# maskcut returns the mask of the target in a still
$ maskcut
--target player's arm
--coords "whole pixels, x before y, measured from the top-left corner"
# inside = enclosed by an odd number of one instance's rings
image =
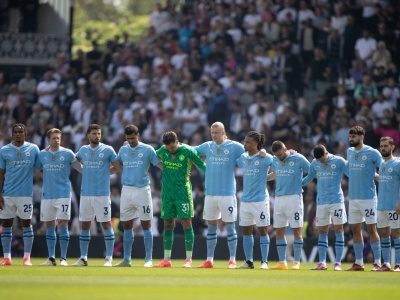
[[[267,177],[267,181],[271,181],[276,179],[276,174],[273,170],[269,173],[268,173]]]
[[[399,200],[396,207],[396,211],[395,211],[397,215],[400,215],[400,198]]]
[[[309,171],[306,177],[303,177],[302,182],[302,186],[304,186],[308,184],[315,178],[316,174],[316,173],[312,165],[311,165],[309,169]]]
[[[191,154],[191,159],[194,164],[201,170],[204,172],[206,172],[206,165],[202,159],[201,159],[196,150],[192,149]]]
[[[3,192],[4,179],[5,173],[5,169],[0,169],[0,209],[3,209],[4,205],[4,200],[2,192]]]
[[[160,163],[156,164],[156,168],[157,167],[161,170],[163,170],[163,166],[162,162],[158,162]]]
[[[76,163],[71,164],[71,167],[78,171],[80,173],[82,173],[82,164],[78,161],[74,162]]]
[[[122,169],[121,164],[119,160],[114,160],[116,161],[111,162],[110,170],[110,174],[114,174],[121,171]]]

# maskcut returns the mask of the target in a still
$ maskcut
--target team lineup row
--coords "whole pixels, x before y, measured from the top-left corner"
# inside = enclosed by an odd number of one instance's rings
[[[171,252],[174,236],[175,218],[179,219],[184,230],[186,258],[183,268],[191,268],[194,239],[192,221],[194,211],[189,175],[193,164],[205,172],[206,194],[203,215],[208,224],[207,237],[207,260],[197,268],[213,268],[213,259],[217,241],[217,226],[219,218],[225,223],[228,234],[229,261],[228,268],[254,268],[253,255],[254,240],[252,233],[255,224],[260,235],[261,269],[268,269],[269,238],[267,229],[270,224],[269,196],[266,187],[267,180],[276,180],[275,203],[273,215],[279,261],[272,269],[288,269],[286,258],[286,228],[290,224],[294,235],[294,262],[290,269],[299,270],[302,246],[303,209],[302,186],[317,178],[317,208],[316,219],[319,236],[318,240],[319,264],[312,270],[327,270],[326,258],[329,226],[332,222],[336,237],[335,245],[336,257],[333,270],[341,270],[341,260],[344,248],[343,224],[347,222],[347,217],[341,183],[343,174],[349,177],[349,201],[348,220],[353,233],[355,261],[349,271],[364,271],[362,223],[366,223],[375,260],[372,271],[390,271],[391,236],[394,241],[396,261],[393,271],[400,271],[400,203],[399,199],[400,177],[400,161],[392,156],[394,148],[393,139],[386,137],[380,139],[380,152],[364,144],[364,129],[358,125],[349,130],[350,147],[347,153],[347,160],[329,153],[323,145],[318,145],[313,149],[314,158],[311,163],[301,154],[288,150],[282,141],[273,141],[272,146],[273,157],[264,150],[265,136],[254,131],[247,133],[243,144],[227,139],[223,123],[217,122],[210,127],[212,140],[193,148],[179,142],[176,134],[172,131],[164,133],[162,140],[163,146],[156,150],[141,142],[137,127],[130,125],[125,127],[126,144],[116,154],[112,147],[101,143],[101,126],[92,123],[87,130],[88,145],[83,145],[77,154],[60,146],[62,132],[54,127],[47,132],[48,147],[40,152],[36,145],[26,142],[26,127],[22,124],[15,124],[12,128],[12,142],[0,149],[0,216],[3,220],[1,239],[4,255],[1,266],[12,265],[11,254],[12,227],[15,216],[20,216],[23,229],[24,254],[23,265],[31,266],[30,255],[34,238],[31,224],[32,214],[32,192],[34,168],[43,171],[43,188],[40,218],[46,225],[46,237],[49,259],[41,265],[55,266],[56,220],[59,230],[59,242],[61,250],[60,265],[67,266],[67,252],[69,240],[68,222],[71,209],[71,188],[69,176],[72,167],[82,173],[81,195],[79,213],[81,228],[79,239],[81,256],[73,266],[87,266],[91,222],[95,219],[103,226],[106,255],[104,266],[113,266],[112,259],[114,233],[111,223],[110,174],[121,172],[122,190],[121,194],[120,219],[123,223],[123,243],[124,257],[115,267],[131,266],[131,255],[134,236],[133,229],[133,220],[139,216],[144,235],[145,267],[171,267]],[[161,217],[164,221],[164,258],[158,265],[152,263],[153,237],[151,223],[153,212],[148,171],[151,163],[162,170],[162,206]],[[235,171],[237,167],[243,169],[243,194],[241,198],[239,225],[243,231],[243,244],[246,260],[242,265],[236,266],[237,235],[235,225],[237,214]],[[379,192],[377,196],[374,180],[379,180]],[[380,227],[381,239],[376,228]]]

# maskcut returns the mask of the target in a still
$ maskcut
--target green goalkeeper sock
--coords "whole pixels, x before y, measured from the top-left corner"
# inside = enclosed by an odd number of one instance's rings
[[[191,227],[184,230],[185,243],[186,253],[187,258],[191,258],[192,256],[193,247],[194,243],[194,235],[193,228]]]
[[[163,241],[164,249],[164,258],[166,259],[170,259],[174,236],[174,231],[172,230],[165,230],[164,233]]]

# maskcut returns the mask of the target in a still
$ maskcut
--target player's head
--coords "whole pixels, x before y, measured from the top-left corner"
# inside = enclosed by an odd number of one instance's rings
[[[52,128],[47,131],[46,136],[51,148],[57,148],[60,146],[61,142],[61,138],[62,134],[61,130],[60,130],[56,128]]]
[[[319,161],[322,162],[326,162],[328,156],[328,152],[325,147],[324,145],[318,144],[318,145],[314,147],[313,152],[314,158]]]
[[[365,133],[364,129],[360,126],[353,126],[349,131],[349,145],[352,147],[356,147],[363,144],[363,140],[365,135]]]
[[[24,124],[19,123],[12,125],[12,138],[14,142],[18,143],[22,143],[25,141],[27,134],[27,130]]]
[[[101,137],[101,129],[100,125],[96,124],[90,124],[87,130],[87,137],[89,140],[90,144],[97,145],[100,143]]]
[[[217,144],[222,144],[227,137],[226,134],[224,125],[220,122],[216,122],[211,125],[211,136],[213,141]]]
[[[285,160],[288,155],[287,153],[287,149],[284,143],[280,141],[274,141],[272,144],[272,151],[275,156],[280,160],[282,161]]]
[[[140,136],[138,128],[134,125],[130,124],[125,127],[124,130],[126,140],[129,144],[131,147],[135,147],[138,145],[139,141],[139,136]]]
[[[246,151],[248,151],[252,152],[257,150],[261,150],[261,149],[265,142],[265,135],[263,134],[261,134],[256,131],[251,131],[249,132],[248,132],[244,140],[244,147]]]
[[[392,154],[395,148],[394,141],[391,137],[382,137],[380,140],[380,152],[383,158],[384,157],[388,157],[392,156]]]
[[[178,138],[175,132],[171,131],[170,131],[163,133],[162,141],[166,150],[173,154],[176,152],[179,147],[179,143]]]

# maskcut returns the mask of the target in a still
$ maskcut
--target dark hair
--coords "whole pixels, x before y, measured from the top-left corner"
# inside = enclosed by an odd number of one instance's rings
[[[386,137],[381,137],[380,142],[388,141],[391,147],[392,146],[394,145],[394,141],[393,138],[385,136]]]
[[[46,136],[49,140],[51,136],[54,132],[55,133],[62,134],[62,131],[56,128],[52,128],[48,130],[46,134]]]
[[[17,127],[21,127],[24,131],[26,134],[27,132],[27,130],[25,125],[21,123],[16,123],[18,124],[14,124],[12,127],[12,133],[13,133],[15,128]]]
[[[320,159],[323,155],[324,157],[324,155],[326,151],[326,149],[324,145],[318,144],[318,145],[314,147],[313,152],[314,158],[316,159]]]
[[[172,131],[168,131],[163,134],[162,141],[164,145],[168,145],[172,143],[175,143],[178,139],[176,133]]]
[[[90,134],[91,131],[94,130],[101,130],[101,126],[97,124],[90,124],[87,130],[87,134],[86,132],[87,135]]]
[[[260,150],[264,144],[266,139],[264,134],[261,134],[256,131],[251,131],[247,133],[246,137],[252,138],[253,140],[257,142],[257,149]]]
[[[139,130],[138,129],[135,125],[130,124],[128,125],[124,128],[124,131],[125,135],[129,135],[134,134],[136,135],[139,134]]]
[[[363,135],[364,137],[365,133],[364,129],[360,126],[356,126],[352,127],[349,131],[349,134]]]
[[[279,141],[274,141],[272,144],[272,151],[273,153],[277,152],[277,151],[285,148],[285,147],[284,143],[278,140]]]

